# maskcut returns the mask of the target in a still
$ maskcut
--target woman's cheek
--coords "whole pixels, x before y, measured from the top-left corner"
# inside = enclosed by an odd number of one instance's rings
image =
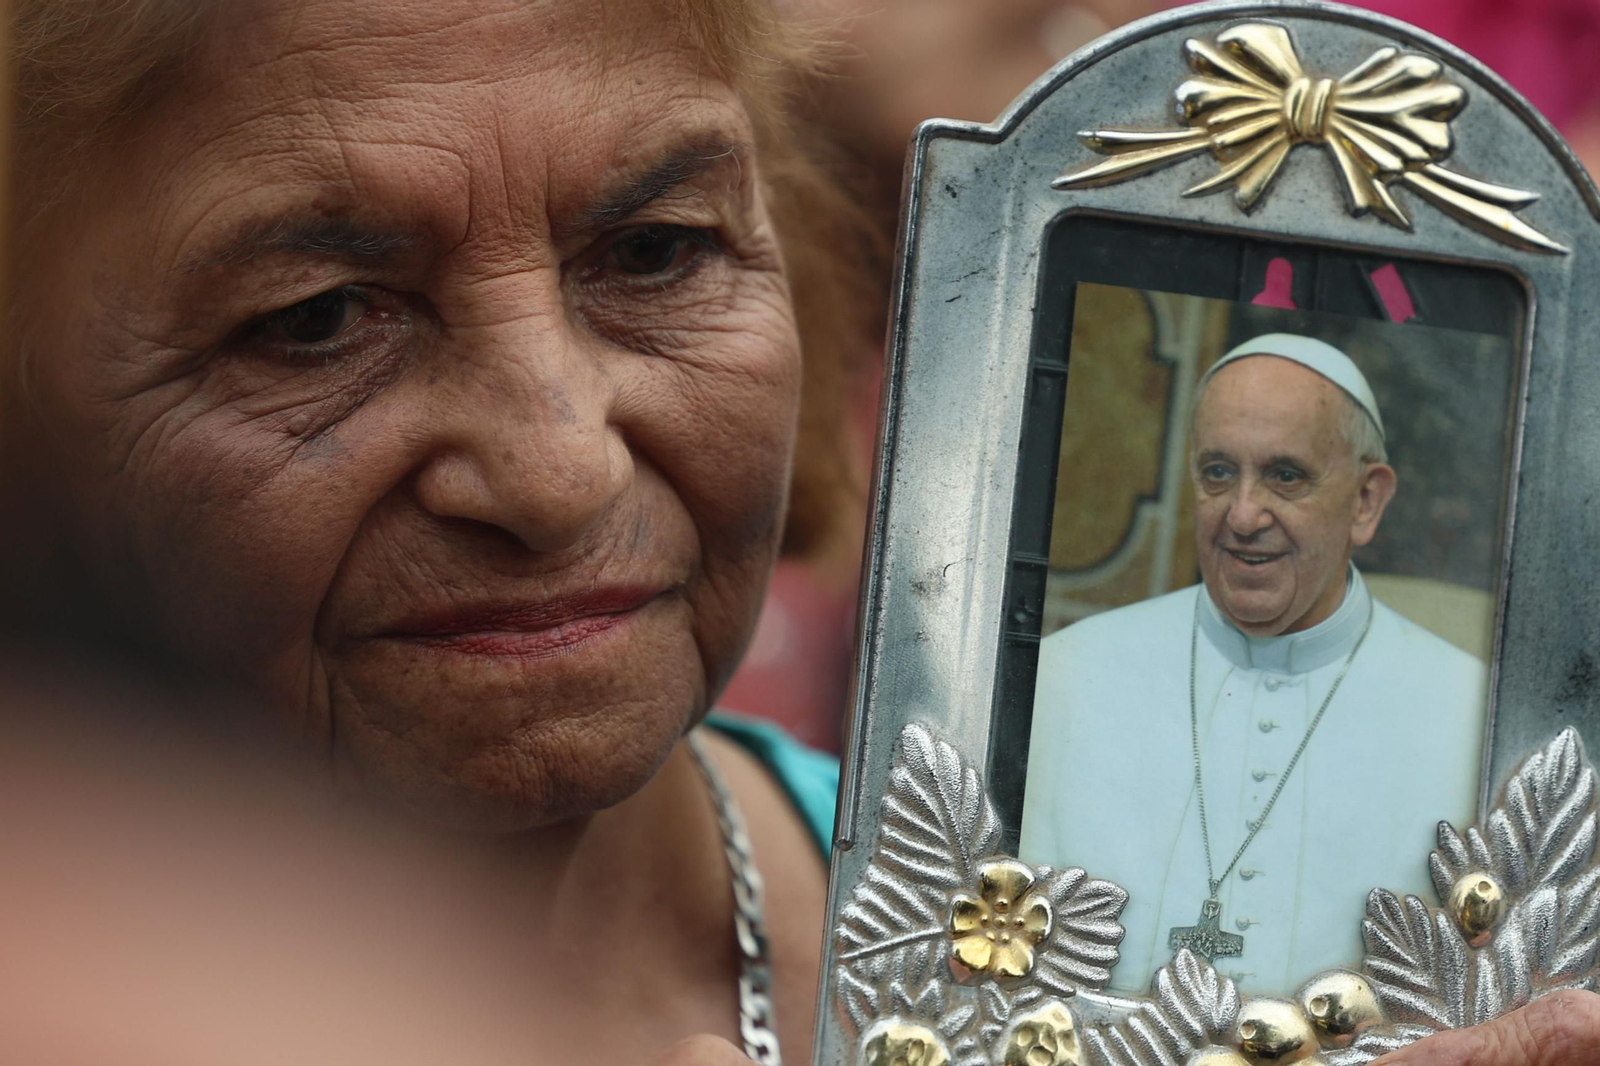
[[[750,637],[781,536],[791,468],[800,386],[800,345],[780,279],[768,290],[747,291],[743,300],[723,302],[693,327],[676,330],[655,356],[625,356],[619,366],[619,422],[632,447],[661,472],[692,523],[698,538],[699,575],[690,593],[696,641],[701,650],[710,694],[720,691]]]
[[[380,494],[381,449],[362,439],[358,417],[309,438],[286,432],[283,420],[296,418],[293,409],[261,411],[248,416],[231,407],[198,415],[138,454],[122,503],[139,535],[135,550],[152,599],[159,604],[175,643],[210,661],[225,663],[253,688],[301,683],[319,606],[373,498]]]
[[[624,400],[639,413],[638,439],[648,449],[661,451],[668,474],[689,503],[704,537],[741,555],[774,539],[786,498],[800,394],[801,367],[798,338],[779,279],[707,308],[693,326],[663,335],[659,354],[637,362],[639,385],[648,392]]]

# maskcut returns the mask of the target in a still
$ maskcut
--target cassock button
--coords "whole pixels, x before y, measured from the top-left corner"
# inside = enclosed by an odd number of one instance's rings
[[[1262,720],[1259,724],[1258,728],[1263,733],[1269,733],[1278,728],[1278,724],[1270,720]]]
[[[1268,677],[1265,682],[1265,686],[1270,691],[1277,691],[1281,686],[1283,682],[1279,679],[1275,677]]]

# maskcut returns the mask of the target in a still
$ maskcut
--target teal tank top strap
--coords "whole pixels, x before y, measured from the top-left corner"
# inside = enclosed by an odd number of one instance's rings
[[[722,711],[714,711],[705,723],[739,745],[766,767],[785,792],[815,841],[824,859],[830,855],[840,774],[838,760],[834,757],[807,747],[794,739],[775,723]]]

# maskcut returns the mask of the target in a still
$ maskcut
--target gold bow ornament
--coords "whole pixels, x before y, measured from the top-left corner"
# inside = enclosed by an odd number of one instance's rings
[[[1187,197],[1233,188],[1240,209],[1251,210],[1277,177],[1293,146],[1305,144],[1324,146],[1333,156],[1355,217],[1371,212],[1390,224],[1409,230],[1412,223],[1390,187],[1403,184],[1450,215],[1500,241],[1530,251],[1559,254],[1569,250],[1523,222],[1514,212],[1536,201],[1539,195],[1470,178],[1438,165],[1453,149],[1450,122],[1466,104],[1466,91],[1442,77],[1443,66],[1435,59],[1385,46],[1338,80],[1305,74],[1287,29],[1271,23],[1242,23],[1221,33],[1212,41],[1190,38],[1183,47],[1194,75],[1176,89],[1177,110],[1185,128],[1153,131],[1110,129],[1084,131],[1078,135],[1088,147],[1108,158],[1076,168],[1053,181],[1057,190],[1121,182],[1209,150],[1222,168],[1216,175],[1185,191]]]

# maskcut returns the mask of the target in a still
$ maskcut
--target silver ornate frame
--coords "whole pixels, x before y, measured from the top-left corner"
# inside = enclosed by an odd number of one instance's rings
[[[1363,1063],[1433,1031],[1475,1024],[1560,988],[1594,986],[1600,935],[1596,778],[1584,750],[1600,750],[1600,402],[1600,357],[1594,352],[1600,287],[1600,193],[1554,129],[1498,77],[1451,45],[1389,18],[1318,1],[1266,3],[1221,0],[1148,18],[1092,44],[1047,73],[992,126],[933,120],[918,129],[909,160],[853,712],[849,726],[829,898],[830,935],[819,1002],[818,1063],[1145,1066],[1312,1058],[1342,1065]],[[1247,1000],[1203,959],[1181,952],[1140,999],[1101,993],[1121,935],[1122,890],[1081,870],[1028,869],[1000,854],[1001,829],[980,773],[987,766],[1032,317],[1045,226],[1069,210],[1499,268],[1522,280],[1529,305],[1490,689],[1491,726],[1478,826],[1461,832],[1442,823],[1431,865],[1437,902],[1373,891],[1367,903],[1365,963],[1276,997]],[[1342,135],[1321,77],[1353,72],[1341,83],[1353,94],[1378,63],[1400,59],[1397,84],[1444,93],[1428,105],[1447,128],[1405,127],[1387,164]],[[1244,129],[1202,92],[1175,121],[1168,90],[1188,76],[1227,81],[1239,48],[1281,49],[1286,39],[1308,76],[1284,82],[1283,120]],[[1023,973],[974,972],[954,959],[951,911],[1005,902],[1037,932]],[[1263,165],[1214,147],[1228,129]],[[1410,122],[1403,106],[1357,117]],[[1280,27],[1283,36],[1239,34],[1249,24]],[[1185,197],[1199,182],[1235,194]],[[1439,82],[1465,91],[1454,110]],[[1328,151],[1287,152],[1307,139]]]

